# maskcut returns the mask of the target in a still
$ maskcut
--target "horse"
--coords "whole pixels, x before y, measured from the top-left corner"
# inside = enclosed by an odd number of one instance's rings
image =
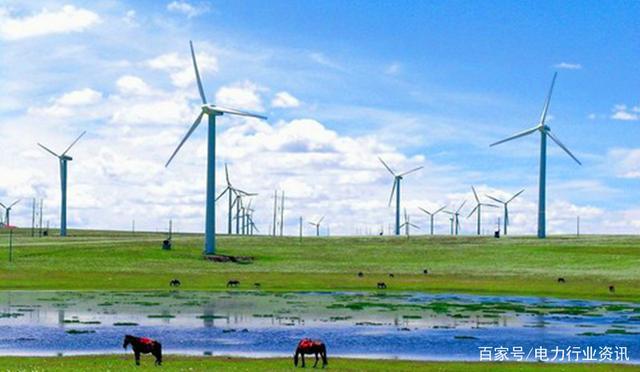
[[[257,282],[255,282],[254,285],[254,287],[259,289],[261,287],[261,283]]]
[[[386,289],[387,287],[386,283],[382,282],[378,282],[377,284],[377,288],[380,289]]]
[[[324,368],[328,363],[326,353],[326,347],[324,343],[319,340],[315,340],[304,338],[298,344],[294,356],[294,366],[297,367],[298,365],[298,359],[300,355],[302,362],[301,367],[305,368],[305,361],[304,354],[315,354],[315,359],[314,368],[317,366],[319,359],[318,355],[320,355],[322,359],[322,367]]]
[[[394,278],[394,274],[392,272],[391,274],[390,272],[389,277]]]
[[[181,284],[180,280],[176,279],[174,279],[170,281],[169,285],[172,287],[177,287],[181,286]]]
[[[428,269],[424,269],[423,271],[423,275],[424,273],[425,275],[428,274]]]
[[[156,358],[155,365],[161,365],[162,361],[162,347],[160,343],[152,339],[144,337],[137,337],[130,335],[125,335],[123,344],[123,348],[126,350],[128,345],[131,344],[134,353],[136,365],[140,365],[140,353],[146,354],[150,353]]]
[[[609,288],[609,292],[611,293],[615,293],[615,287],[614,285],[610,285]]]
[[[558,283],[565,283],[566,281],[563,277],[559,277],[557,280]]]
[[[239,280],[230,280],[228,281],[226,286],[229,287],[236,287],[240,284]]]
[[[357,276],[359,277],[363,277],[364,275],[364,273],[362,272],[358,272]]]

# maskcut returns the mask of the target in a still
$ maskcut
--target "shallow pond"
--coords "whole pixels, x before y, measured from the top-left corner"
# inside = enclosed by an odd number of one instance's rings
[[[327,343],[329,356],[339,356],[428,360],[479,360],[482,352],[483,357],[505,355],[510,359],[536,360],[536,350],[546,349],[549,362],[584,361],[587,355],[597,360],[610,357],[612,362],[640,363],[640,305],[634,304],[519,297],[379,293],[375,294],[349,293],[183,292],[0,292],[0,355],[54,355],[122,353],[122,335],[131,334],[159,339],[166,353],[207,355],[270,356],[290,356],[301,337],[320,338]],[[611,354],[603,353],[605,347],[611,347]]]

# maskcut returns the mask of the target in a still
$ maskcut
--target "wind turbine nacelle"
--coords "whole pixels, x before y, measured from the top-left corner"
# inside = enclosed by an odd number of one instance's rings
[[[224,113],[216,109],[217,108],[213,105],[207,104],[201,106],[202,111],[208,115],[222,116]]]
[[[69,161],[73,160],[73,158],[69,156],[65,155],[64,155],[59,158],[62,160]]]

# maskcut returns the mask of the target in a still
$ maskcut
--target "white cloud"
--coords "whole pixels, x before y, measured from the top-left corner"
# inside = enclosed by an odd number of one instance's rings
[[[132,9],[126,12],[124,18],[123,16],[123,21],[128,24],[132,26],[136,26],[137,25],[136,18],[136,11]]]
[[[608,159],[610,159],[606,162],[612,166],[617,176],[623,178],[640,178],[640,149],[625,149],[619,148],[610,150],[608,154]]]
[[[286,91],[282,91],[277,93],[273,99],[271,103],[271,107],[282,108],[291,108],[300,106],[300,101],[295,97]]]
[[[256,111],[264,111],[262,100],[260,94],[264,89],[249,81],[246,81],[222,87],[217,91],[215,103],[220,105],[243,110]]]
[[[140,78],[136,76],[130,75],[126,75],[121,77],[116,81],[116,85],[120,93],[124,95],[148,95],[153,93],[153,91],[149,85]]]
[[[317,63],[331,68],[338,69],[343,69],[340,65],[333,61],[322,53],[318,52],[314,52],[309,54],[309,56],[313,61]]]
[[[183,14],[190,18],[206,13],[210,8],[205,4],[192,5],[186,1],[173,1],[167,5],[167,10],[174,12],[182,13]]]
[[[195,82],[195,71],[194,73],[192,62],[190,57],[183,57],[175,53],[167,53],[146,61],[146,65],[153,69],[165,71],[169,73],[173,84],[178,87],[183,88]],[[202,78],[205,73],[218,71],[218,62],[215,56],[205,53],[198,53],[196,56],[199,72]]]
[[[562,62],[555,65],[554,66],[555,68],[562,69],[575,70],[582,69],[582,65],[581,64],[573,63]]]
[[[636,121],[640,120],[640,106],[636,106],[629,109],[626,105],[620,104],[614,106],[613,111],[611,115],[611,119],[617,120],[628,121]]]
[[[402,68],[401,64],[397,62],[394,62],[386,67],[385,69],[385,73],[389,75],[396,75],[400,73]]]
[[[87,9],[77,8],[72,5],[65,5],[61,9],[54,11],[44,9],[38,13],[24,17],[11,17],[8,10],[4,8],[0,8],[0,37],[6,40],[18,40],[27,38],[61,33],[78,32],[83,31],[100,21],[100,17],[95,13]]]
[[[93,105],[101,101],[102,97],[102,93],[90,88],[84,88],[84,89],[72,91],[64,94],[63,95],[52,100],[52,105],[39,107],[41,106],[30,107],[28,110],[29,113],[38,116],[50,116],[60,118],[74,116],[74,108]]]

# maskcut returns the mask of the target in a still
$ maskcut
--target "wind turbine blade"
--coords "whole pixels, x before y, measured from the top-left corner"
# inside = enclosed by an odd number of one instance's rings
[[[216,197],[215,201],[218,201],[226,192],[230,190],[229,187],[227,187],[217,196],[219,197]]]
[[[397,183],[397,181],[395,178],[394,181],[391,194],[390,195],[388,206],[391,206],[392,202],[396,187]]]
[[[396,175],[390,167],[383,161],[381,157],[378,157],[378,158],[380,161],[389,172],[395,177]]]
[[[526,190],[524,189],[523,189],[517,193],[510,198],[506,203],[508,203],[515,199],[515,198],[521,194]]]
[[[322,216],[320,220],[319,220],[317,224],[320,225],[320,224],[323,220],[325,217],[326,216]]]
[[[87,131],[83,131],[69,146],[61,155],[62,156],[64,156],[72,147],[73,146],[79,141],[81,137],[83,137],[86,132]]]
[[[490,147],[519,138],[530,134],[535,132],[535,131],[539,130],[540,126],[536,126],[536,127],[525,130],[521,132],[519,132],[515,134],[510,137],[504,139],[491,144]]]
[[[486,203],[480,203],[481,204],[479,205],[492,207],[497,208],[501,208],[498,205]]]
[[[200,96],[203,104],[207,104],[207,103],[200,76],[199,71],[197,65],[195,54],[192,41],[190,39],[190,47],[192,59],[196,77],[198,87]]]
[[[418,167],[403,173],[398,176],[404,176],[419,170],[425,167],[423,166],[419,166],[421,167]]]
[[[39,143],[37,143],[38,145],[46,151],[59,158],[60,156],[54,152],[43,145]]]
[[[228,171],[227,165],[225,162],[225,174],[226,180],[228,187],[231,185],[230,183]]]
[[[235,115],[250,117],[256,118],[264,120],[267,120],[267,117],[262,115],[247,112],[231,108],[222,107],[222,106],[213,105],[209,105],[210,108],[215,111],[228,114]]]
[[[179,144],[165,165],[165,167],[169,167],[168,166],[180,149],[200,123],[204,114],[205,113],[201,111],[189,130],[185,136]]]
[[[4,204],[0,202],[0,206],[5,209],[7,209],[7,208]]]
[[[307,222],[311,225],[316,226],[316,224],[311,222]]]
[[[550,103],[550,98],[551,100],[552,93],[557,75],[556,71],[553,76],[550,88],[545,103],[540,119],[540,125],[544,125]]]
[[[21,199],[19,199],[17,200],[8,207],[11,208],[15,205],[21,201]]]
[[[450,214],[450,215],[454,215],[455,213],[451,211],[445,211],[447,210],[443,211],[443,213]]]
[[[500,203],[505,204],[505,202],[501,200],[487,194],[485,194],[486,198],[487,196],[488,198]]]
[[[472,210],[467,217],[468,218],[472,216],[475,212],[478,209],[479,205],[476,205]]]
[[[462,209],[466,202],[466,200],[464,201],[463,202],[457,210],[456,213],[457,213]]]
[[[414,227],[412,228],[420,229],[420,227],[412,223],[409,223],[409,226]]]
[[[480,204],[480,201],[476,192],[475,188],[472,186],[471,186],[474,196],[478,204],[479,202]]]
[[[422,207],[418,207],[420,210],[429,215],[431,215],[433,214],[423,208]]]
[[[566,147],[554,136],[548,130],[544,132],[559,146],[571,157],[580,165],[582,165],[582,163],[569,151],[567,147]]]
[[[446,206],[442,206],[442,207],[433,213],[433,215],[434,215],[442,211],[446,208]]]

